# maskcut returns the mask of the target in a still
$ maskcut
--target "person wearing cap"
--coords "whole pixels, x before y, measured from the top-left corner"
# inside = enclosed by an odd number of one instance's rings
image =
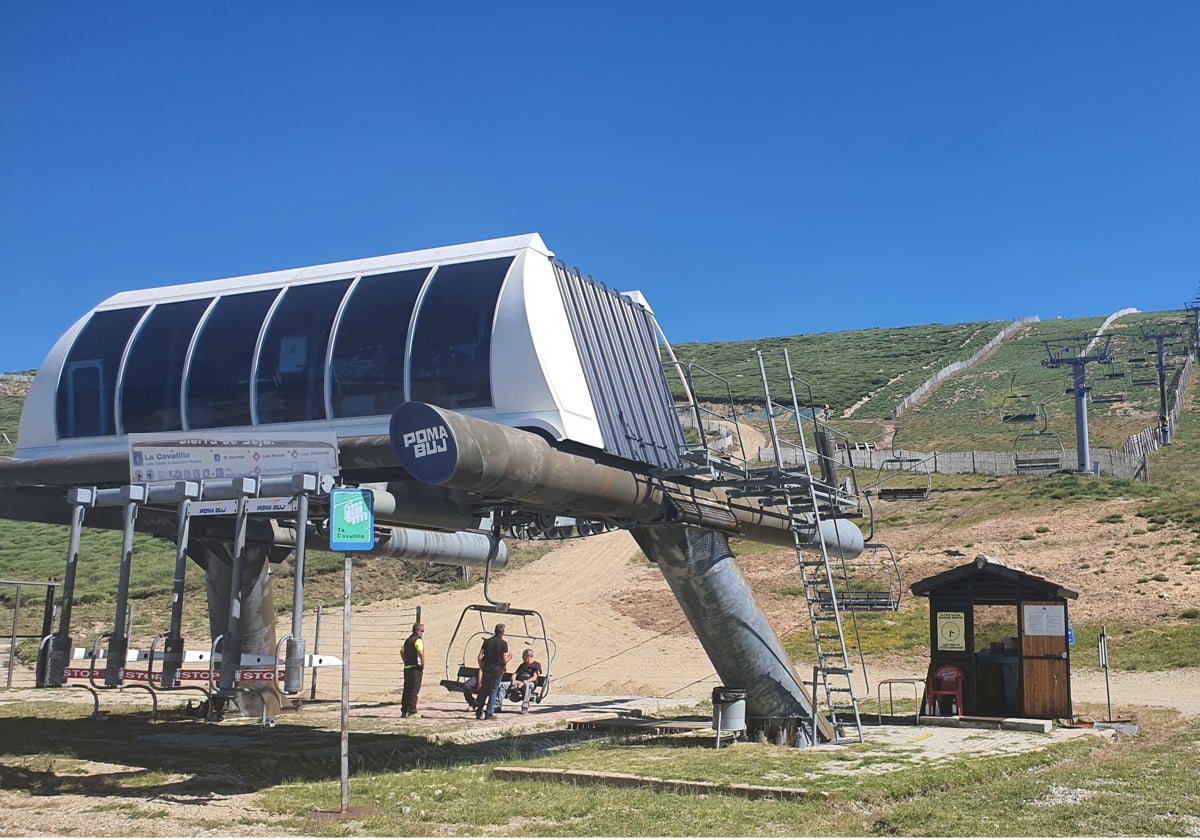
[[[528,712],[533,692],[537,686],[537,680],[542,674],[542,665],[534,659],[534,651],[530,648],[526,648],[522,654],[522,663],[517,668],[514,674],[510,689],[510,698],[515,699],[518,695],[521,700],[521,710],[523,714]]]

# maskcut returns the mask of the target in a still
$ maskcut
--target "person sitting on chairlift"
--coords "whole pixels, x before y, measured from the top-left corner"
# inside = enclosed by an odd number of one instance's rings
[[[508,699],[515,701],[520,700],[522,713],[527,713],[533,693],[537,686],[537,680],[542,674],[542,665],[534,660],[534,650],[527,648],[523,651],[521,664],[517,668],[507,692]]]

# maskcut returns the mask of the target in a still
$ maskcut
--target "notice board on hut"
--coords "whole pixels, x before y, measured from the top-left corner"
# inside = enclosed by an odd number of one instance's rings
[[[1076,599],[1078,594],[1046,579],[1028,573],[986,555],[979,555],[970,563],[913,583],[911,593],[930,599],[931,658],[926,685],[941,666],[955,666],[963,672],[961,715],[1071,719],[1068,600]],[[989,618],[1011,616],[1012,635],[1001,640],[984,638],[983,624],[977,618],[986,607]]]

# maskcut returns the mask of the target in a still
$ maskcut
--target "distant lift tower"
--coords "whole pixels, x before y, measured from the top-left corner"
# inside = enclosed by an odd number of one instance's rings
[[[1097,335],[1054,339],[1042,341],[1049,357],[1041,362],[1046,368],[1056,368],[1068,364],[1072,366],[1075,403],[1077,455],[1078,471],[1088,473],[1092,471],[1088,441],[1087,405],[1086,364],[1090,362],[1110,363],[1113,359],[1110,351],[1111,335],[1101,336]]]
[[[1193,328],[1191,342],[1193,347],[1200,348],[1200,292],[1199,290],[1193,300],[1186,302],[1184,308],[1192,313],[1193,319]]]
[[[1166,362],[1164,348],[1164,341],[1168,339],[1176,339],[1182,336],[1179,326],[1166,324],[1157,325],[1141,325],[1142,338],[1147,341],[1154,341],[1156,345],[1156,366],[1159,395],[1159,421],[1163,444],[1168,446],[1171,442],[1171,434],[1167,403]]]

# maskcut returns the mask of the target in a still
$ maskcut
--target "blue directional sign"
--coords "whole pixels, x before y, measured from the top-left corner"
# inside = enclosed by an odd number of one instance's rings
[[[1067,631],[1068,646],[1074,646],[1075,640],[1073,626],[1068,626]]]
[[[371,490],[355,488],[333,488],[330,493],[330,537],[329,544],[332,551],[349,552],[371,550],[374,546],[373,494]]]

